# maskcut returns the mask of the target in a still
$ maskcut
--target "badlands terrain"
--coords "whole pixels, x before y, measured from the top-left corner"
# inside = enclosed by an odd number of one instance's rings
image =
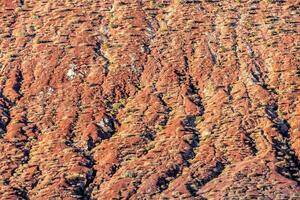
[[[0,0],[0,200],[23,199],[43,200],[50,199],[104,199],[263,199],[300,199],[300,55],[299,26],[300,20],[299,1],[294,0],[113,0]]]

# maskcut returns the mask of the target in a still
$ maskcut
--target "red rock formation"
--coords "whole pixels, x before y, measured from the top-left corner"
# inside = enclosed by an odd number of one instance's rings
[[[291,0],[240,1],[198,0],[122,0],[66,1],[0,0],[0,199],[253,199],[300,199],[300,108],[299,27],[299,2]]]

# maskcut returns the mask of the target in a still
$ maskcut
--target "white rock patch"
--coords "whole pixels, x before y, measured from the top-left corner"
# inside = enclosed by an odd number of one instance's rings
[[[66,76],[67,76],[69,80],[73,80],[76,76],[75,66],[76,67],[73,63],[72,65],[71,63],[70,68],[67,73]]]

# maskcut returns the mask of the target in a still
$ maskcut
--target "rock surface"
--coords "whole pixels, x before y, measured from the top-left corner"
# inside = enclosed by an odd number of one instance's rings
[[[229,1],[207,0],[43,0],[0,0],[0,195],[1,199],[194,199],[300,199],[300,111],[299,2],[292,0],[243,0]]]

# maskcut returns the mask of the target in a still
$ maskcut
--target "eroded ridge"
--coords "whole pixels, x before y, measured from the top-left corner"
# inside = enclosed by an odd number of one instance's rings
[[[51,0],[45,1],[21,0],[0,0],[0,199],[257,199],[300,199],[300,123],[299,2],[291,0],[238,0],[234,1],[204,0],[93,0]]]

